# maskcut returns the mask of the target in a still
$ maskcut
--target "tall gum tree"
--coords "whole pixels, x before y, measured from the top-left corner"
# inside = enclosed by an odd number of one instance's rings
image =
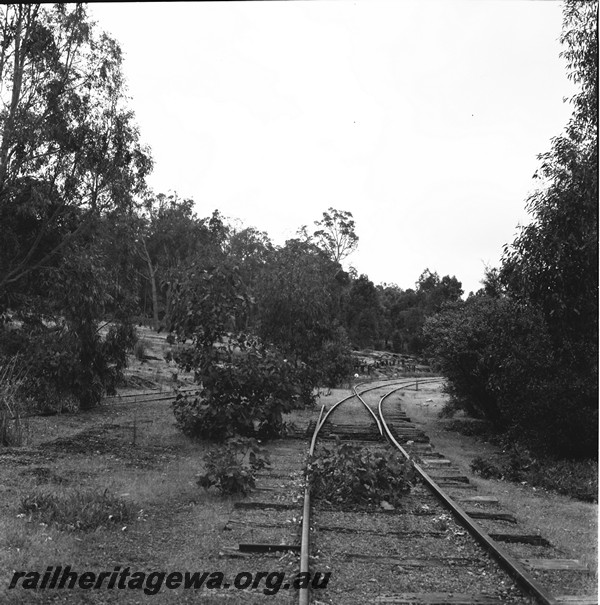
[[[542,310],[557,350],[565,362],[589,374],[597,371],[598,289],[598,19],[598,2],[565,2],[562,41],[565,49],[561,54],[566,59],[569,78],[579,86],[579,92],[570,100],[575,110],[563,134],[553,138],[550,151],[540,155],[541,166],[536,175],[542,186],[528,199],[527,208],[532,217],[531,223],[523,228],[513,244],[505,248],[501,277],[510,294],[526,304],[535,305]]]
[[[109,211],[131,211],[136,195],[141,193],[152,164],[149,151],[141,145],[132,112],[126,106],[125,87],[121,70],[121,49],[114,39],[98,31],[87,16],[85,6],[80,4],[18,4],[0,6],[0,215],[4,240],[0,257],[0,297],[5,308],[11,292],[33,272],[55,265],[57,255],[71,243],[83,235],[96,218]]]
[[[336,262],[341,263],[341,261],[355,251],[358,245],[359,238],[355,230],[355,224],[352,213],[348,211],[334,209],[330,207],[327,212],[323,212],[323,218],[319,221],[315,221],[315,226],[319,228],[314,232],[312,237],[313,241],[331,257]]]

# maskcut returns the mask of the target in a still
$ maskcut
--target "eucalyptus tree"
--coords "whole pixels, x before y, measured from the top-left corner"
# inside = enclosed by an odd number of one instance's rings
[[[555,455],[596,457],[598,449],[598,34],[598,3],[567,0],[564,6],[562,41],[569,76],[580,88],[572,99],[573,113],[563,133],[553,138],[550,150],[539,156],[541,165],[536,175],[540,186],[526,202],[532,221],[523,227],[513,243],[505,247],[500,271],[488,270],[483,289],[464,303],[455,303],[427,322],[426,329],[432,352],[439,357],[449,379],[449,388],[458,404],[468,410],[478,409],[498,425],[509,430],[512,439],[524,440],[530,445]]]
[[[348,211],[334,209],[330,207],[327,212],[323,212],[323,218],[319,221],[315,221],[315,226],[319,228],[312,235],[312,240],[332,258],[336,262],[340,262],[357,249],[359,238],[355,230],[355,223],[352,213]]]
[[[506,247],[501,275],[510,295],[524,304],[540,309],[552,339],[555,361],[552,383],[548,388],[555,396],[557,422],[564,427],[568,424],[561,418],[567,414],[576,422],[571,434],[576,434],[576,427],[596,426],[598,410],[598,66],[598,2],[565,2],[562,40],[569,78],[578,85],[578,92],[571,100],[573,112],[564,132],[553,139],[550,150],[539,156],[541,166],[537,174],[541,187],[528,199],[527,206],[532,218],[531,223],[523,228],[512,245]],[[589,452],[596,447],[598,433],[593,433],[594,438],[587,441]]]
[[[88,17],[84,5],[59,4],[55,5],[17,4],[0,7],[0,197],[0,220],[3,226],[3,244],[0,254],[0,285],[4,301],[31,274],[55,266],[68,244],[81,237],[99,216],[110,211],[131,212],[135,196],[143,191],[145,178],[152,166],[149,151],[141,145],[132,112],[126,106],[125,86],[121,69],[122,54],[117,42],[97,29]]]
[[[83,406],[93,405],[114,379],[123,362],[123,347],[131,343],[131,332],[124,324],[115,327],[106,339],[100,338],[98,321],[114,310],[128,278],[118,280],[110,259],[110,248],[104,244],[108,222],[121,225],[131,217],[152,165],[149,150],[142,145],[132,111],[128,108],[120,47],[114,39],[99,31],[81,4],[13,4],[0,7],[0,221],[3,230],[0,248],[0,314],[10,311],[24,322],[13,344],[17,354],[30,357],[30,378],[39,382],[34,392],[44,399],[61,401],[63,391],[71,391]],[[48,383],[56,396],[45,397],[39,384]],[[0,347],[0,355],[8,353]]]
[[[182,199],[175,193],[168,194],[148,192],[145,196],[138,218],[134,235],[138,257],[141,264],[137,273],[142,279],[141,299],[145,300],[149,290],[154,328],[159,329],[163,323],[168,325],[171,306],[174,283],[179,280],[180,272],[197,256],[207,260],[223,254],[228,232],[218,212],[213,213],[212,217],[199,218],[194,211],[194,199]]]
[[[598,59],[597,2],[575,2],[571,0],[565,3],[562,42],[565,46],[562,56],[566,59],[569,78],[579,85],[580,90],[571,100],[574,111],[564,133],[553,138],[550,151],[540,155],[541,166],[536,175],[541,187],[528,199],[527,208],[532,217],[531,223],[523,228],[512,245],[505,248],[502,276],[512,295],[541,307],[557,344],[577,341],[579,352],[573,351],[580,359],[588,355],[597,361],[598,291]]]

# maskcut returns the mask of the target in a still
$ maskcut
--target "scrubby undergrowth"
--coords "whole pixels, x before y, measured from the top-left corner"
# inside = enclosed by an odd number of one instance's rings
[[[476,457],[471,463],[471,469],[484,478],[500,479],[522,483],[552,491],[580,500],[588,502],[598,502],[598,460],[557,460],[541,458],[532,458],[528,452],[513,448],[493,456],[484,458]]]

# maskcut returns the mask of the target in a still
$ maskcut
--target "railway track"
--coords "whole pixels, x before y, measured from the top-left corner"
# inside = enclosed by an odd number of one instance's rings
[[[353,394],[324,409],[313,427],[310,454],[315,455],[333,439],[358,443],[376,452],[392,447],[412,462],[420,480],[401,508],[364,508],[311,501],[308,483],[304,493],[301,539],[300,572],[328,569],[335,580],[330,587],[311,596],[309,588],[300,591],[299,604],[328,603],[336,605],[359,603],[410,605],[537,603],[556,605],[597,603],[597,596],[586,596],[582,591],[588,570],[577,561],[561,558],[561,553],[540,536],[529,536],[518,531],[517,519],[499,507],[496,498],[477,495],[469,480],[429,444],[428,438],[414,426],[402,411],[398,395],[403,389],[424,387],[437,379],[399,381],[357,386]],[[572,594],[558,596],[555,590]]]
[[[494,496],[479,494],[466,476],[430,444],[428,437],[413,424],[402,409],[402,391],[433,388],[440,378],[407,378],[357,385],[353,393],[320,411],[320,416],[294,437],[269,444],[271,468],[259,472],[256,491],[245,499],[234,503],[230,518],[225,527],[231,546],[224,547],[218,556],[240,560],[245,572],[259,574],[266,569],[288,575],[299,572],[331,573],[328,585],[317,590],[282,590],[275,595],[263,592],[261,587],[219,595],[219,602],[331,605],[477,605],[541,603],[548,605],[593,605],[598,602],[592,573],[581,563],[568,558],[540,535],[527,535],[510,512],[502,509]],[[372,451],[398,451],[413,464],[420,480],[397,508],[335,505],[312,500],[306,475],[306,435],[311,435],[309,454],[316,456],[335,440],[360,445]],[[151,391],[118,398],[120,403],[174,399],[175,393]],[[210,604],[217,597],[210,591],[200,596]]]

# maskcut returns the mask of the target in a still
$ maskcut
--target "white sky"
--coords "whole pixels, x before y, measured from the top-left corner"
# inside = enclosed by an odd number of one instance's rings
[[[498,265],[503,245],[513,241],[517,225],[528,221],[524,202],[536,185],[532,177],[539,164],[536,155],[549,150],[551,137],[561,133],[572,111],[562,98],[573,95],[563,59],[559,59],[562,3],[551,1],[500,0],[378,1],[325,0],[310,2],[118,3],[89,5],[100,26],[119,41],[125,54],[124,69],[143,141],[151,146],[156,167],[149,183],[157,191],[173,191],[195,200],[198,216],[208,216],[214,209],[266,232],[280,245],[303,224],[311,226],[329,206],[353,212],[360,241],[358,250],[346,261],[374,281],[412,287],[424,268],[458,277],[466,293],[479,288],[485,264]]]

